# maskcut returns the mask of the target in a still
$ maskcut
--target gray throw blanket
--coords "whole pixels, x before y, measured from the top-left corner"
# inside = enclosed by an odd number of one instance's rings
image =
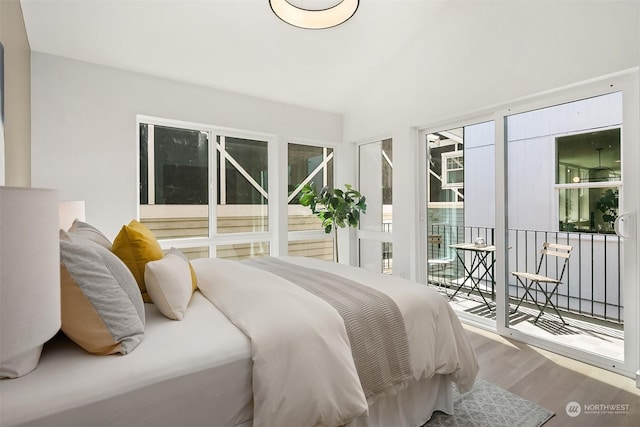
[[[279,276],[321,298],[336,309],[344,321],[356,369],[367,400],[371,401],[386,391],[403,385],[409,382],[413,376],[410,358],[408,339],[402,314],[393,300],[383,293],[349,279],[320,270],[298,266],[273,258],[266,257],[246,260],[243,263]]]

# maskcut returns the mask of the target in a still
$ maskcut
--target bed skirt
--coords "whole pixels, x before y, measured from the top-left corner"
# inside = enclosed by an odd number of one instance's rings
[[[441,375],[435,375],[434,377],[414,383],[395,395],[382,397],[376,400],[369,409],[369,417],[358,417],[346,426],[351,427],[386,427],[391,426],[418,427],[427,422],[435,411],[441,411],[449,414],[453,414],[453,401],[452,392],[453,384],[447,376]],[[248,421],[237,427],[252,427],[252,421]]]
[[[378,427],[399,426],[416,427],[421,426],[429,420],[434,411],[442,411],[449,414],[453,414],[453,397],[452,390],[453,384],[447,375],[435,375],[434,377],[414,383],[395,395],[380,397],[370,407],[368,417],[358,417],[348,424],[349,427]]]

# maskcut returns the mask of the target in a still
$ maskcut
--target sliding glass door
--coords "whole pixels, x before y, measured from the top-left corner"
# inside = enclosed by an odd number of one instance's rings
[[[419,135],[423,161],[424,204],[420,214],[424,220],[420,274],[424,283],[435,288],[445,296],[460,317],[495,329],[501,334],[627,375],[640,374],[640,302],[638,236],[638,212],[640,208],[640,148],[638,75],[635,71],[533,97],[503,109],[485,112],[478,116],[423,130]]]
[[[490,120],[422,132],[421,137],[426,153],[426,228],[424,248],[425,255],[423,263],[425,282],[445,295],[460,316],[473,316],[476,320],[492,323],[495,318],[495,268],[495,210],[495,123]]]
[[[636,219],[638,207],[638,141],[637,90],[616,80],[587,90],[568,91],[564,96],[502,111],[500,119],[504,124],[503,144],[500,151],[505,167],[499,172],[504,179],[504,196],[500,201],[504,215],[498,230],[498,243],[502,281],[499,330],[529,342],[563,352],[593,363],[629,374],[638,366],[638,264]]]

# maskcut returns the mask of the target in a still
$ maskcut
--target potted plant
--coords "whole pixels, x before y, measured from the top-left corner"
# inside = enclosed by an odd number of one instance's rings
[[[360,218],[360,213],[366,213],[366,199],[360,192],[356,190],[349,184],[345,184],[345,190],[324,186],[318,194],[315,187],[315,183],[308,183],[301,189],[301,195],[299,200],[301,205],[309,207],[314,215],[316,215],[322,222],[325,233],[330,234],[333,230],[334,236],[334,246],[335,260],[338,261],[338,243],[337,228],[343,228],[349,226],[354,228],[358,226]]]
[[[607,225],[607,231],[613,230],[613,223],[618,215],[618,191],[616,190],[608,189],[601,194],[601,195],[595,206],[602,214],[602,219],[603,223]]]

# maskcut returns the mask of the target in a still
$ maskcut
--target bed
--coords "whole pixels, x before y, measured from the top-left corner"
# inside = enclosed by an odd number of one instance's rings
[[[320,299],[271,271],[249,263],[211,259],[194,260],[193,265],[200,289],[194,293],[182,322],[172,321],[162,316],[153,304],[145,304],[146,322],[144,339],[136,350],[124,356],[96,356],[88,354],[61,334],[46,344],[38,368],[25,377],[0,381],[0,425],[5,426],[238,426],[337,424],[330,421],[332,415],[321,405],[334,405],[339,417],[347,416],[349,426],[419,426],[428,420],[434,411],[453,412],[452,393],[453,382],[464,391],[472,386],[478,367],[473,350],[460,323],[444,298],[424,286],[391,276],[384,276],[353,267],[306,258],[283,257],[273,261],[279,267],[284,263],[299,271],[329,272],[384,293],[394,300],[404,319],[410,350],[411,378],[370,395],[352,391],[353,377],[339,390],[338,399],[322,392],[322,377],[329,378],[327,387],[335,386],[333,369],[313,369],[316,358],[316,348],[306,346],[307,328],[300,329],[301,321],[295,321],[294,333],[304,331],[304,337],[293,335],[283,327],[292,312],[294,320],[300,318],[297,313],[308,311],[307,301]],[[284,310],[283,301],[302,296],[305,306]],[[271,338],[261,338],[258,334],[277,325]],[[251,320],[246,316],[253,311],[261,311],[265,316]],[[282,351],[281,345],[292,345],[301,344],[298,349]],[[277,360],[265,362],[263,358],[274,351]],[[315,371],[300,377],[294,369]],[[325,300],[313,302],[327,312]],[[323,322],[314,314],[309,316],[318,325]],[[280,375],[282,366],[291,368],[286,375]],[[258,372],[258,366],[267,366],[267,374]],[[281,288],[281,296],[274,297],[274,288]],[[334,341],[327,341],[327,349],[332,350]],[[295,366],[301,360],[312,364]]]

